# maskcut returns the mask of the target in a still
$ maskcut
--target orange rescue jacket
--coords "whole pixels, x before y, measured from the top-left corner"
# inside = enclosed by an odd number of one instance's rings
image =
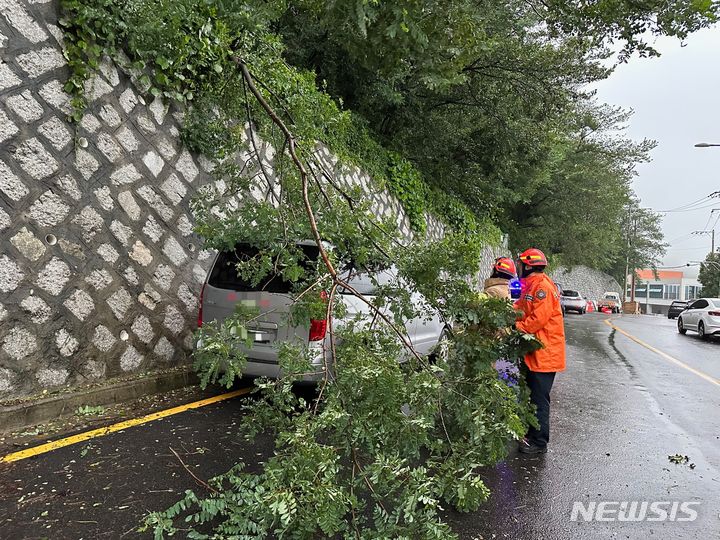
[[[525,356],[525,363],[531,371],[542,372],[556,372],[565,370],[566,359],[564,325],[562,312],[557,288],[553,281],[544,273],[533,273],[524,280],[521,297],[515,304],[516,308],[522,311],[516,324],[516,328],[526,333],[533,334],[543,343],[544,347]]]

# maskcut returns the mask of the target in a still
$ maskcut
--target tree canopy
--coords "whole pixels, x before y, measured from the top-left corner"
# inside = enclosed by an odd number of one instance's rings
[[[703,296],[708,297],[720,297],[720,252],[708,253],[704,261],[700,266],[700,270],[698,275],[698,279],[703,286]]]

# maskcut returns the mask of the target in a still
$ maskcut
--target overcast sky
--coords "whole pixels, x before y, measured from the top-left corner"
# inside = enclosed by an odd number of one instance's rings
[[[627,133],[633,139],[654,139],[659,143],[652,153],[652,163],[640,165],[634,187],[644,206],[657,210],[673,209],[702,198],[720,189],[720,148],[693,148],[696,142],[720,143],[720,28],[716,27],[691,35],[683,47],[677,39],[660,38],[654,45],[663,55],[658,58],[634,58],[626,64],[619,66],[609,79],[597,85],[599,99],[607,103],[633,109]],[[691,235],[692,231],[711,229],[720,215],[717,211],[708,225],[711,208],[720,208],[720,197],[701,205],[709,207],[687,212],[665,213],[663,224],[666,241],[671,244],[663,263],[667,266],[680,265],[690,261],[703,259],[710,250],[710,236]],[[716,223],[716,249],[720,244],[720,222]]]

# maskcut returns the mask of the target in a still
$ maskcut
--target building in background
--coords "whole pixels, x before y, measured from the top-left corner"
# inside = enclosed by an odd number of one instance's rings
[[[702,293],[702,287],[695,277],[686,277],[682,271],[659,270],[655,272],[651,270],[638,270],[635,286],[635,300],[640,304],[641,312],[649,314],[660,314],[667,315],[669,307],[673,301],[678,300],[686,301],[695,299],[700,297]],[[629,279],[626,301],[631,298],[631,287]]]

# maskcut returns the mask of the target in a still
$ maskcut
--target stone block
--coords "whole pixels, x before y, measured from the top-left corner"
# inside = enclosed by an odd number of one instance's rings
[[[79,341],[66,330],[67,329],[61,328],[55,335],[56,346],[63,357],[70,357],[79,349]]]
[[[142,343],[149,344],[153,340],[155,335],[151,324],[148,318],[144,315],[139,315],[134,321],[131,326],[131,330]]]
[[[174,347],[166,337],[162,336],[158,341],[154,349],[153,350],[154,354],[158,356],[164,360],[164,361],[169,362],[173,359],[175,351]]]
[[[167,111],[167,107],[163,101],[160,97],[156,97],[153,101],[149,106],[148,109],[152,115],[157,124],[162,125],[165,119]]]
[[[118,260],[119,256],[118,252],[109,244],[105,243],[99,246],[97,250],[98,255],[105,261],[110,264],[114,264]]]
[[[172,282],[175,277],[175,272],[168,266],[163,264],[159,264],[156,269],[153,275],[153,279],[162,290],[168,291],[172,285]]]
[[[123,224],[117,220],[113,220],[109,228],[113,234],[123,246],[127,246],[131,237],[132,237],[133,233],[131,228]]]
[[[33,97],[30,90],[26,90],[21,93],[7,98],[6,103],[9,109],[13,111],[17,115],[26,123],[31,123],[39,119],[43,116],[44,112],[43,108]]]
[[[130,344],[122,355],[120,361],[120,366],[123,371],[131,371],[137,369],[141,364],[143,360],[143,356]]]
[[[48,321],[52,314],[52,310],[43,299],[36,295],[30,295],[23,300],[20,305],[23,310],[30,316],[31,321],[37,324],[42,324]]]
[[[156,128],[154,123],[152,121],[147,115],[143,113],[137,116],[136,122],[141,131],[148,135],[152,135],[156,132]]]
[[[146,153],[143,157],[142,160],[150,172],[156,177],[159,175],[164,167],[165,163],[161,156],[160,156],[155,152],[151,150]]]
[[[94,269],[89,275],[85,277],[85,281],[92,286],[97,290],[101,290],[104,289],[112,283],[113,279],[111,275],[107,270],[103,269]]]
[[[13,391],[15,387],[16,376],[11,370],[4,368],[0,368],[0,393],[9,393]]]
[[[83,149],[77,148],[75,152],[76,156],[74,165],[78,172],[82,175],[85,180],[89,180],[98,169],[100,165],[93,155]]]
[[[137,240],[133,246],[132,250],[129,255],[130,258],[142,266],[147,266],[151,263],[153,259],[152,254],[148,248],[139,240]]]
[[[139,146],[138,140],[131,129],[126,126],[122,126],[116,133],[116,138],[126,151],[132,153],[138,150]]]
[[[40,198],[33,203],[29,210],[29,217],[36,222],[42,227],[52,227],[62,222],[67,216],[70,210],[69,206],[63,202],[62,198],[51,191],[46,191]]]
[[[0,59],[0,91],[17,86],[21,84],[21,79],[14,74],[14,73],[5,62]]]
[[[18,201],[27,195],[29,191],[25,185],[10,169],[5,162],[0,161],[0,190],[13,201]]]
[[[131,88],[127,88],[127,89],[123,91],[119,98],[119,102],[121,106],[126,113],[130,113],[135,107],[138,103],[137,96]]]
[[[24,226],[20,231],[13,236],[10,241],[21,254],[32,261],[36,261],[42,257],[46,249],[44,244],[31,232]]]
[[[96,75],[85,82],[84,88],[84,92],[89,102],[93,102],[112,92],[113,88],[102,78]]]
[[[62,260],[57,257],[53,257],[44,268],[40,272],[35,282],[39,287],[53,296],[59,295],[67,283],[71,274],[69,266]]]
[[[31,138],[20,145],[14,153],[14,158],[25,171],[32,177],[37,180],[43,179],[51,175],[57,171],[58,167],[58,163],[44,147],[37,138]]]
[[[73,293],[63,304],[70,312],[82,322],[90,315],[94,309],[94,303],[91,296],[85,291],[77,288]]]
[[[38,132],[46,138],[56,150],[61,151],[71,140],[71,136],[64,123],[58,117],[53,117],[44,123],[38,128]]]
[[[90,133],[95,133],[101,128],[101,124],[99,120],[93,115],[89,113],[85,113],[79,125],[85,130]]]
[[[69,255],[84,261],[86,257],[84,250],[81,246],[73,242],[68,241],[63,238],[58,239],[58,244],[63,252]]]
[[[113,137],[106,133],[100,133],[96,140],[97,147],[110,162],[114,163],[120,159],[123,155],[122,147],[113,139]]]
[[[0,109],[0,143],[2,143],[19,133],[19,129],[8,117],[2,109]]]
[[[179,286],[177,295],[179,299],[183,302],[188,312],[196,312],[198,308],[198,300],[196,296],[189,288],[184,282]]]
[[[122,321],[125,317],[133,302],[132,298],[126,289],[120,288],[112,295],[107,299],[107,303],[117,319]]]
[[[164,233],[164,229],[155,219],[153,215],[149,215],[148,219],[145,224],[143,228],[143,233],[149,237],[152,241],[156,243],[160,240]]]
[[[119,186],[133,183],[142,178],[142,176],[132,164],[129,164],[122,167],[111,174],[110,179],[114,185]]]
[[[82,235],[84,240],[89,243],[102,229],[104,225],[104,221],[101,215],[91,206],[87,206],[82,209],[82,211],[73,218],[72,223],[78,225],[82,230]]]
[[[63,368],[44,368],[37,371],[36,378],[39,385],[43,387],[55,387],[60,386],[66,383],[69,376],[68,370]]]
[[[37,339],[35,335],[23,327],[13,327],[7,335],[3,338],[2,350],[12,358],[16,360],[20,360],[35,353],[37,349]]]
[[[99,203],[103,209],[109,212],[114,209],[114,204],[111,192],[107,186],[103,186],[93,191]]]
[[[181,312],[172,305],[168,305],[166,309],[163,325],[171,332],[175,335],[177,335],[181,333],[185,327],[186,322]]]
[[[149,206],[155,210],[166,223],[171,220],[173,216],[173,212],[165,203],[159,194],[151,187],[146,185],[139,188],[136,192],[147,202]]]
[[[169,236],[166,240],[163,248],[163,252],[168,258],[176,266],[180,266],[187,260],[187,256],[181,245],[177,241],[173,236]]]
[[[120,80],[119,78],[119,74],[113,62],[109,57],[105,56],[101,62],[99,68],[101,73],[111,86],[115,87],[119,85]]]
[[[6,255],[0,255],[0,291],[5,292],[11,292],[15,290],[24,277],[24,275],[19,266],[11,259]]]
[[[108,328],[102,325],[98,325],[95,329],[94,334],[92,341],[96,348],[103,352],[107,352],[113,347],[117,340],[113,335]]]
[[[49,104],[61,112],[68,114],[71,112],[70,97],[62,88],[62,84],[59,80],[55,79],[44,85],[39,91],[40,96]]]
[[[141,210],[130,191],[125,191],[120,193],[119,192],[117,199],[121,207],[125,212],[131,220],[136,221],[140,219],[141,214]]]
[[[171,202],[176,205],[177,205],[183,200],[187,193],[187,187],[174,173],[169,175],[163,183],[160,188]]]
[[[48,36],[39,24],[29,15],[20,2],[16,0],[3,0],[0,4],[0,10],[7,21],[21,34],[32,43],[36,44],[46,40]]]
[[[177,228],[183,236],[183,237],[187,237],[193,233],[193,225],[187,215],[181,214],[178,219],[176,223]]]
[[[176,154],[176,150],[174,146],[166,137],[161,135],[157,140],[155,146],[165,160],[170,160],[174,158]]]
[[[181,154],[174,167],[180,172],[187,182],[192,183],[199,173],[198,169],[194,162],[192,157],[188,151],[184,150]]]
[[[64,66],[66,62],[60,51],[53,47],[44,47],[40,49],[32,50],[27,53],[16,56],[15,61],[27,74],[31,78],[36,78],[48,72]]]
[[[103,105],[98,114],[103,122],[108,126],[114,129],[120,126],[122,122],[121,118],[119,114],[115,108],[110,104]]]
[[[11,223],[11,220],[9,215],[0,207],[0,232],[9,227]]]
[[[137,285],[139,284],[139,278],[133,266],[129,266],[124,270],[123,276],[130,284]]]

